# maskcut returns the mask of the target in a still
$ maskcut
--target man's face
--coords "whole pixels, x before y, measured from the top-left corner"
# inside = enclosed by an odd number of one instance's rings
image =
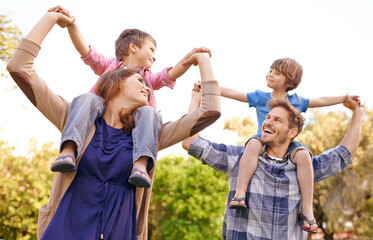
[[[290,139],[289,134],[289,126],[288,113],[284,108],[280,107],[275,107],[268,113],[262,125],[262,132],[261,141],[269,146],[282,144],[286,142],[285,141]]]

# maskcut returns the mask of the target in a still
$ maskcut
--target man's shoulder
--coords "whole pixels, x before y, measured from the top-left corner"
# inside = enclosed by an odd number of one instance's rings
[[[191,144],[192,145],[194,146],[209,145],[216,149],[217,150],[221,150],[225,151],[229,149],[240,149],[240,150],[244,148],[243,146],[231,145],[226,144],[222,143],[217,143],[206,139],[202,137],[198,136],[199,137],[194,138]]]

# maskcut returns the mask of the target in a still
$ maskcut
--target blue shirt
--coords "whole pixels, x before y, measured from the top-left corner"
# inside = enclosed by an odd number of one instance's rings
[[[189,149],[189,154],[217,170],[228,174],[229,191],[227,204],[224,216],[222,235],[224,239],[230,240],[263,239],[307,239],[307,232],[302,230],[298,218],[301,206],[301,196],[296,174],[296,165],[289,160],[289,154],[282,160],[272,158],[264,152],[258,159],[258,166],[251,179],[246,194],[246,204],[249,208],[241,210],[229,209],[228,204],[234,196],[236,189],[237,179],[240,159],[245,147],[213,143],[197,136],[192,142]],[[327,178],[339,172],[352,162],[351,155],[347,148],[343,146],[337,146],[336,148],[326,151],[319,156],[313,156],[314,181],[317,182]]]
[[[270,109],[266,107],[266,104],[271,100],[272,100],[271,96],[269,92],[265,92],[258,90],[254,91],[256,92],[247,93],[247,97],[249,105],[249,107],[255,107],[256,109],[258,125],[258,130],[257,134],[259,135],[261,134],[261,130],[262,124],[265,119],[266,115],[269,113]],[[309,99],[304,98],[299,96],[295,93],[291,95],[287,94],[287,98],[290,104],[291,104],[301,112],[306,112],[307,109],[309,104]]]

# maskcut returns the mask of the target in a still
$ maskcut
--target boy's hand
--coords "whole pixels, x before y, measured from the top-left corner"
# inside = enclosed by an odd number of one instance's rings
[[[68,17],[60,13],[56,12],[47,12],[47,14],[51,16],[55,21],[55,23],[59,25],[62,28],[64,28],[71,24],[75,21],[75,17]]]
[[[198,82],[194,83],[194,85],[193,89],[192,94],[201,92],[201,81],[196,81]]]
[[[193,55],[195,53],[204,53],[202,52],[208,53],[211,58],[211,50],[205,47],[200,47],[198,48],[191,49],[193,50],[189,53],[187,54]]]
[[[186,66],[194,65],[194,66],[198,65],[199,62],[201,58],[208,57],[209,59],[210,55],[206,52],[198,52],[193,54],[187,59],[183,62],[183,65]]]
[[[70,19],[70,22],[65,19],[61,19],[63,20],[61,21],[56,23],[62,28],[64,28],[71,24],[75,21],[75,17],[70,14],[68,10],[58,5],[55,7],[51,7],[53,8],[48,9],[48,12],[55,12],[63,15],[69,19]],[[66,22],[62,21],[65,20],[66,21],[68,22]]]
[[[190,58],[193,54],[198,53],[208,53],[211,58],[211,53],[210,49],[204,47],[200,47],[198,48],[194,48],[183,58],[184,62],[183,61],[183,66],[188,66],[188,65],[185,61]]]
[[[349,95],[347,94],[345,98],[345,100],[343,104],[345,105],[345,103],[351,101],[351,100],[355,101],[358,106],[360,107],[364,107],[364,106],[361,102],[359,98],[360,98],[360,96],[354,95]]]
[[[201,99],[201,81],[197,81],[194,85],[192,92],[192,103],[194,103],[197,109],[199,107]]]
[[[56,6],[49,9],[48,8],[48,12],[58,12],[68,17],[72,17],[68,10],[58,5]]]
[[[358,108],[361,108],[365,106],[360,102],[359,96],[354,96],[346,95],[345,100],[343,103],[344,106],[352,110],[353,111]]]

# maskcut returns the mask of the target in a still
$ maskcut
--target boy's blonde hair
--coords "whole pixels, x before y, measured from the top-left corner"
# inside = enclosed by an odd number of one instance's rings
[[[287,58],[280,58],[282,59],[278,59],[273,62],[270,68],[275,69],[285,75],[286,79],[286,84],[290,86],[285,90],[288,91],[295,89],[300,83],[302,78],[303,70],[301,65],[293,59]]]
[[[125,29],[120,35],[115,42],[115,51],[116,59],[119,61],[123,61],[124,57],[129,55],[128,50],[130,43],[132,42],[137,46],[141,48],[146,40],[149,40],[153,42],[156,47],[156,42],[154,38],[149,34],[145,32],[138,29]]]

